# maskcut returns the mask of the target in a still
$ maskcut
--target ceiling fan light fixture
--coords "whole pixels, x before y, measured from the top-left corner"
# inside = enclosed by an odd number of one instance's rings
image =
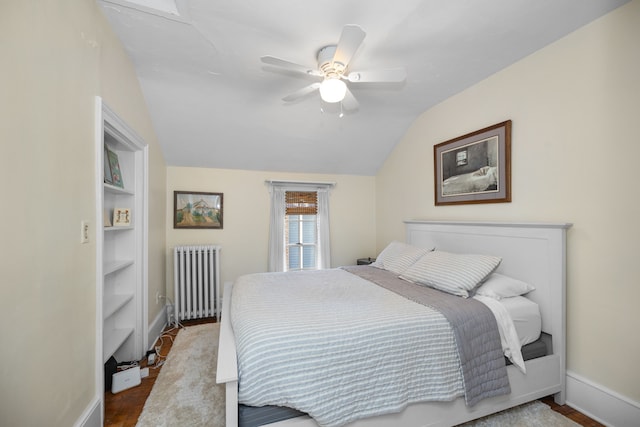
[[[322,100],[328,103],[334,103],[342,101],[345,97],[347,88],[345,82],[338,78],[326,78],[321,84],[319,89]]]

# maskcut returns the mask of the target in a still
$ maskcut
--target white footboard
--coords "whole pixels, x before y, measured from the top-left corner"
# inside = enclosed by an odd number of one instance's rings
[[[236,346],[235,339],[231,325],[230,314],[230,302],[232,291],[232,282],[225,282],[224,287],[222,313],[219,341],[216,380],[217,384],[225,384],[226,392],[226,427],[237,427],[238,423],[238,382],[237,365]]]

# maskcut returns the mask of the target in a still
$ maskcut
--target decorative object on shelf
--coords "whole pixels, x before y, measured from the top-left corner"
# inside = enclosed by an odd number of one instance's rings
[[[377,260],[374,258],[369,257],[367,258],[363,258],[357,259],[357,265],[367,265],[371,264]]]
[[[129,208],[115,208],[113,215],[113,226],[131,226],[131,212]]]
[[[434,158],[435,190],[434,197],[436,206],[445,205],[511,202],[511,121],[509,120],[441,143],[434,146]]]
[[[118,157],[117,153],[111,150],[107,147],[105,147],[109,165],[110,165],[111,177],[112,179],[110,183],[115,186],[122,188],[124,188]]]
[[[106,145],[104,147],[104,174],[103,172],[104,178],[104,182],[109,184],[113,184],[113,180],[112,175],[111,168],[109,160],[109,151],[110,151]]]
[[[223,229],[223,193],[196,192],[182,191],[174,191],[174,228],[178,229],[183,228],[200,229],[204,228]]]
[[[104,209],[103,212],[103,226],[106,227],[111,227],[112,225],[112,223],[109,215],[108,214],[107,209]]]

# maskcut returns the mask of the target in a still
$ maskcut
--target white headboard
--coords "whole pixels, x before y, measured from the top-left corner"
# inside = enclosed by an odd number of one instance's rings
[[[571,227],[571,223],[516,223],[406,220],[406,242],[421,247],[434,247],[439,250],[457,253],[480,254],[492,255],[501,257],[502,261],[496,271],[532,284],[537,289],[526,296],[539,304],[542,318],[542,330],[553,335],[554,353],[558,350],[564,352],[564,339],[566,324],[566,230]]]

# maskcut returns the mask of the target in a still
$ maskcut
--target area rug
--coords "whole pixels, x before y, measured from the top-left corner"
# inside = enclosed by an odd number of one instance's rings
[[[554,411],[547,405],[538,401],[534,401],[529,403],[473,421],[460,425],[466,427],[580,427],[580,425],[558,413]]]
[[[201,426],[218,427],[225,427],[225,389],[223,385],[216,384],[215,377],[217,366],[219,327],[217,322],[187,327],[178,332],[166,361],[162,367],[137,423],[138,427],[169,427],[182,426],[197,427]]]
[[[219,329],[219,324],[212,323],[183,328],[178,334],[167,359],[158,376],[137,423],[137,427],[167,427],[182,426],[197,427],[202,426],[225,427],[225,388],[215,383]],[[545,403],[535,401],[524,405],[470,422],[460,425],[466,427],[580,427],[576,423],[549,408]]]

